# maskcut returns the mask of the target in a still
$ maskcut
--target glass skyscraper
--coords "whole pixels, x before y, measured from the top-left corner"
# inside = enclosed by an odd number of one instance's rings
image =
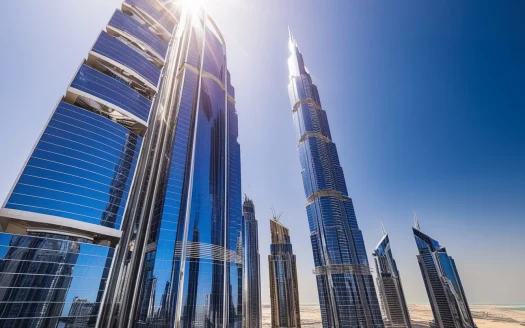
[[[434,317],[434,321],[431,327],[446,328],[476,328],[467,300],[454,259],[447,254],[446,248],[440,245],[438,241],[421,232],[417,217],[415,217],[415,226],[413,229],[415,239],[419,252],[417,257],[428,296]]]
[[[213,21],[203,10],[191,12],[182,9],[178,0],[126,0],[113,15],[77,71],[64,96],[58,103],[0,211],[0,327],[147,327],[240,327],[242,323],[242,224],[240,181],[240,148],[237,142],[237,117],[233,90],[228,72],[224,40]]]
[[[352,201],[348,194],[342,168],[339,162],[336,146],[333,142],[326,114],[322,106],[317,88],[304,64],[303,58],[295,41],[290,32],[289,45],[290,55],[288,62],[290,80],[288,88],[292,109],[293,118],[298,140],[298,147],[303,184],[307,200],[306,207],[311,237],[323,327],[383,327],[380,309],[368,261],[361,231],[359,230]]]
[[[383,227],[383,236],[374,251],[373,255],[377,273],[377,286],[379,291],[379,295],[383,311],[385,327],[400,328],[411,328],[411,322],[396,262],[393,256],[388,234]]]
[[[260,282],[260,261],[258,231],[258,223],[255,217],[255,209],[253,201],[245,195],[243,206],[244,253],[244,263],[243,308],[243,327],[248,328],[261,328],[262,324],[261,289]]]
[[[271,309],[271,324],[272,328],[301,328],[298,285],[296,263],[296,257],[293,253],[289,230],[279,222],[275,216],[270,220],[271,236],[270,255],[268,256],[269,266],[270,287]]]

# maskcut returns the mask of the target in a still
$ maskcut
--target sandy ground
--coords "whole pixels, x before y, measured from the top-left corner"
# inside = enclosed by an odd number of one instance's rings
[[[521,328],[525,327],[525,310],[510,306],[472,305],[471,309],[476,325],[480,328]],[[409,310],[414,328],[422,328],[429,327],[428,323],[432,320],[432,313],[429,305],[409,305]],[[307,328],[322,328],[319,307],[316,305],[309,305],[305,306],[301,306],[301,317],[302,327]],[[271,328],[271,318],[270,314],[271,310],[269,306],[263,306],[263,328]]]

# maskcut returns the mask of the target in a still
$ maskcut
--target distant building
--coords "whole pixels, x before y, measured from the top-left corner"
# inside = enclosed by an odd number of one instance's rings
[[[383,226],[383,236],[374,251],[373,255],[377,272],[377,284],[379,292],[379,296],[383,310],[383,314],[385,327],[398,328],[411,328],[410,318],[397,266],[393,256],[388,235]]]
[[[262,317],[260,283],[260,260],[258,234],[258,223],[255,217],[255,211],[253,201],[246,196],[243,205],[244,242],[245,246],[244,257],[244,280],[243,301],[244,310],[243,315],[243,327],[248,328],[260,328],[262,325]]]
[[[271,298],[272,328],[301,328],[298,289],[298,285],[296,265],[296,257],[293,253],[289,230],[279,222],[274,215],[274,219],[270,221],[271,233],[271,253],[269,257],[270,295]]]
[[[92,312],[96,304],[90,302],[86,299],[75,296],[71,305],[68,317],[68,322],[64,328],[82,328],[87,326],[89,321],[89,317],[94,314]]]
[[[345,328],[365,327],[380,328],[384,327],[379,304],[370,269],[362,233],[359,228],[352,200],[349,196],[342,167],[339,161],[338,152],[330,131],[327,115],[322,105],[318,89],[305,66],[303,57],[296,42],[290,33],[289,44],[290,56],[288,60],[289,76],[288,90],[291,104],[291,112],[295,126],[303,185],[306,198],[306,207],[315,266],[315,270],[323,327],[328,328],[334,327]]]
[[[434,317],[433,327],[446,328],[472,328],[476,327],[471,314],[467,300],[456,266],[454,259],[447,254],[446,248],[440,245],[438,241],[421,232],[417,217],[415,217],[415,225],[413,231],[419,252],[417,257],[429,299]]]

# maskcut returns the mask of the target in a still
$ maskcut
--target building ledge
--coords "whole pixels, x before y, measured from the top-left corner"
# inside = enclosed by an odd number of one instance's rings
[[[94,244],[108,243],[114,247],[118,243],[123,233],[119,230],[94,224],[66,218],[50,215],[26,211],[4,208],[0,208],[0,226],[3,233],[26,234],[30,232],[39,231],[52,232],[60,234],[86,238],[94,241]]]

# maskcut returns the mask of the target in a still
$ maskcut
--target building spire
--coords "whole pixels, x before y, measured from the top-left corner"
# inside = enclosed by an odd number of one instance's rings
[[[414,215],[414,227],[418,230],[420,230],[420,227],[418,218],[415,210],[413,211]]]
[[[294,39],[290,28],[288,25],[289,39],[289,40],[293,42]]]
[[[382,231],[383,235],[386,235],[387,233],[385,229],[384,225],[382,221],[380,221],[381,223]]]

